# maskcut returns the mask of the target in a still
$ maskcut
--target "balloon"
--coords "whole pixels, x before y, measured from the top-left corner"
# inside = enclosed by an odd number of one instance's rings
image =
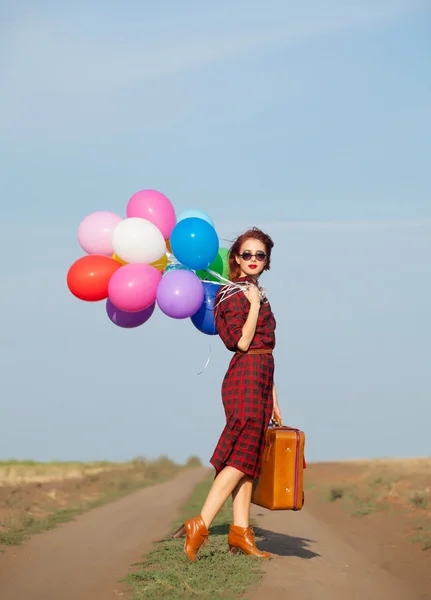
[[[215,225],[211,217],[207,213],[199,209],[191,209],[187,209],[180,212],[177,216],[177,223],[184,219],[193,217],[202,219],[206,221],[215,229]]]
[[[115,254],[124,261],[128,263],[143,263],[150,264],[160,259],[166,251],[166,245],[163,236],[154,224],[147,220],[135,217],[122,220],[116,227],[113,232],[112,241]]]
[[[109,282],[109,298],[114,305],[121,310],[134,312],[143,310],[149,307],[156,299],[156,295],[157,287],[162,277],[161,273],[155,268],[149,265],[143,264],[129,264],[122,267],[114,274]]]
[[[209,223],[202,219],[192,217],[180,221],[173,229],[170,240],[173,252],[178,261],[187,266],[193,269],[199,270],[208,268],[216,256],[219,248],[219,241],[215,230]]]
[[[217,335],[218,333],[215,325],[214,314],[214,304],[216,293],[218,289],[217,285],[207,282],[203,282],[204,292],[204,300],[199,310],[191,317],[191,321],[198,330],[207,335]]]
[[[164,270],[168,263],[168,259],[166,253],[161,257],[161,258],[156,261],[152,263],[150,263],[150,266],[153,266],[159,270],[162,271]],[[111,257],[118,262],[123,266],[130,263],[125,262],[114,253]]]
[[[168,263],[168,259],[166,253],[161,257],[161,258],[151,264],[151,266],[152,266],[156,268],[160,271],[164,271]]]
[[[165,269],[164,271],[165,275],[169,272],[177,270],[185,270],[192,271],[191,269],[179,263],[177,264],[168,264]]]
[[[112,243],[112,234],[115,228],[124,218],[114,213],[110,212],[99,211],[91,214],[84,218],[80,224],[78,230],[78,241],[83,250],[89,254],[98,254],[111,256],[113,252]]]
[[[137,312],[128,312],[118,309],[108,298],[106,302],[106,309],[108,316],[113,323],[118,326],[124,328],[135,328],[145,323],[153,314],[155,307],[155,302],[145,309]]]
[[[67,275],[67,284],[71,293],[81,300],[92,302],[102,300],[108,298],[108,286],[111,278],[115,272],[122,268],[120,264],[111,258],[103,255],[87,255],[77,260],[70,268]]]
[[[114,253],[112,256],[113,259],[120,263],[120,265],[124,266],[125,265],[129,263],[127,263],[120,258]]]
[[[176,221],[175,211],[173,205],[165,195],[155,190],[141,190],[133,195],[128,202],[126,211],[127,217],[139,217],[147,220],[154,224],[163,234],[164,239],[168,239],[175,225]]]
[[[164,276],[157,289],[157,302],[161,310],[170,317],[180,319],[190,317],[201,307],[204,297],[204,289],[201,281],[193,272],[185,270],[176,270],[168,273]]]
[[[214,260],[207,269],[220,274],[227,280],[229,276],[229,250],[225,248],[219,248],[218,254]],[[220,279],[204,270],[198,270],[196,273],[202,280],[220,282]]]
[[[170,240],[166,240],[166,246],[169,253],[172,253],[172,249],[170,244]]]

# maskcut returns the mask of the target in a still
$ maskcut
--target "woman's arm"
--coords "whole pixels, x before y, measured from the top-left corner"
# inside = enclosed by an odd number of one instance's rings
[[[242,328],[242,335],[237,344],[238,349],[243,352],[247,352],[255,334],[261,302],[259,288],[255,285],[251,285],[244,294],[250,303],[249,313],[246,320]]]
[[[279,408],[278,401],[277,393],[275,384],[274,382],[272,391],[273,395],[273,410],[272,419],[281,422],[281,413]]]
[[[254,337],[256,330],[260,307],[260,299],[258,303],[255,302],[251,303],[248,315],[246,320],[242,329],[242,335],[240,339],[237,344],[238,349],[243,352],[247,352]]]

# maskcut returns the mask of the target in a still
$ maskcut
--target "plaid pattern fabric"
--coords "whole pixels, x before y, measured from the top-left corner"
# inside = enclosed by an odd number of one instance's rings
[[[274,360],[272,355],[234,354],[222,384],[222,398],[226,416],[226,424],[210,461],[218,473],[227,465],[232,466],[255,479],[259,473],[266,433],[272,413],[273,405],[272,392],[274,368]],[[241,291],[217,304],[216,299],[215,319],[217,330],[223,342],[230,351],[237,351],[236,346],[242,334],[242,328],[247,317],[250,304]],[[255,335],[250,348],[274,348],[276,323],[269,302],[264,302],[261,306]],[[247,280],[241,277],[240,281]]]

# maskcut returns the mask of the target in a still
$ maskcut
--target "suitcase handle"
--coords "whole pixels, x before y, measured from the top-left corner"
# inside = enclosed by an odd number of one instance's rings
[[[299,431],[299,429],[288,426],[283,426],[282,423],[281,419],[280,419],[276,417],[270,420],[270,426],[272,422],[272,427],[275,428],[283,428],[288,429],[294,431]]]

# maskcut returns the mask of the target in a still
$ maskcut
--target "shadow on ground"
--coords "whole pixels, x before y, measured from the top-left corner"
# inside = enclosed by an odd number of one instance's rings
[[[257,541],[257,545],[260,549],[279,556],[294,556],[305,559],[309,559],[319,557],[319,554],[310,550],[309,546],[314,540],[292,536],[267,530],[256,526],[255,530]],[[219,535],[227,536],[229,532],[229,525],[220,525],[211,527],[210,531],[212,535]]]

